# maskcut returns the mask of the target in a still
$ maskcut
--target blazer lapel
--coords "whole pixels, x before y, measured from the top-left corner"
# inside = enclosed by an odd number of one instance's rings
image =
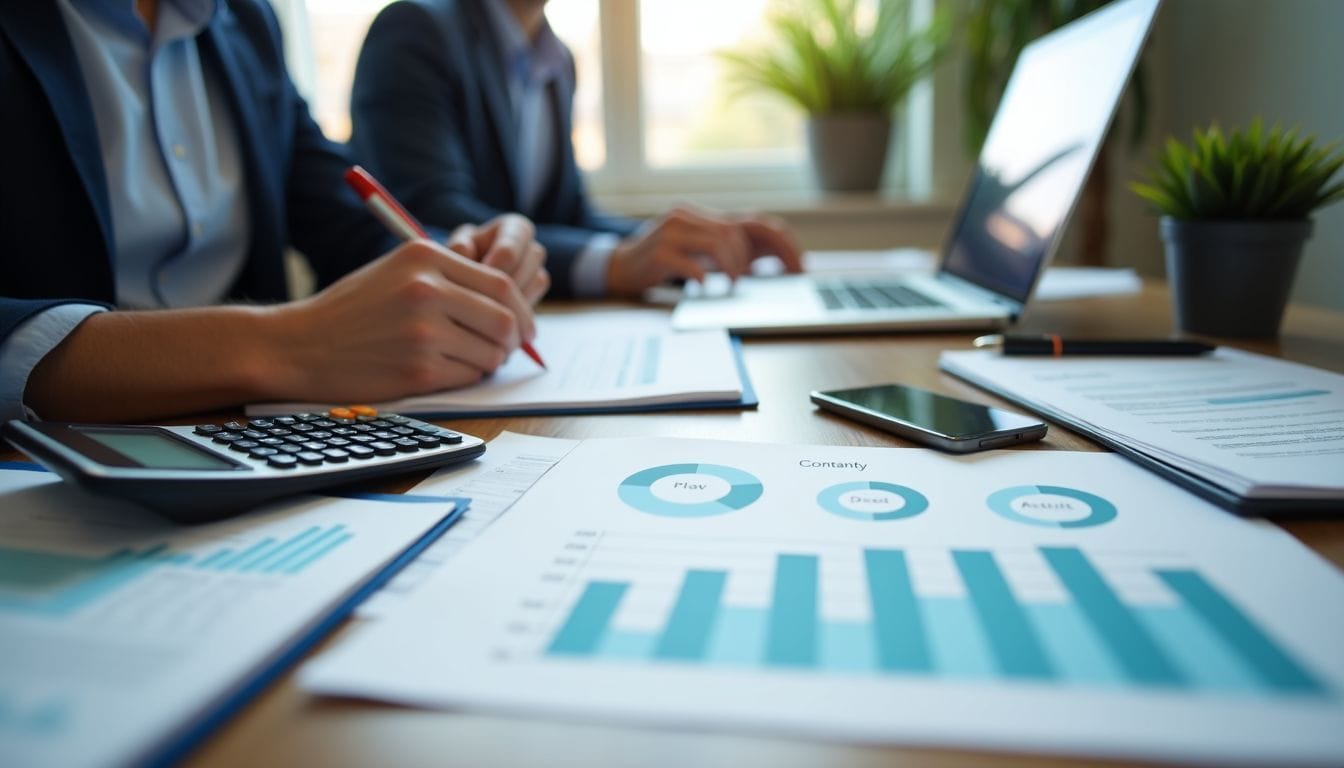
[[[32,3],[0,3],[0,24],[20,55],[25,58],[47,97],[60,126],[63,139],[83,185],[85,193],[96,214],[109,264],[112,252],[112,236],[110,202],[100,140],[79,63],[59,9],[51,2]],[[21,147],[8,151],[23,151]]]
[[[493,125],[491,133],[496,139],[507,169],[510,198],[516,205],[520,204],[519,163],[516,141],[518,130],[510,100],[508,84],[501,66],[502,55],[494,41],[494,35],[488,19],[484,17],[485,9],[475,2],[462,4],[471,9],[472,41],[473,50],[471,60],[475,67],[475,74],[486,105],[487,115]]]

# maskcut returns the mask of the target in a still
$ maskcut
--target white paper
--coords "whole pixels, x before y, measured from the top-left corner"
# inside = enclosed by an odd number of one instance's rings
[[[121,766],[163,757],[158,753],[204,719],[216,705],[385,564],[428,531],[452,509],[451,502],[420,503],[305,497],[222,522],[190,527],[177,526],[142,509],[83,494],[47,472],[0,469],[0,766]]]
[[[311,690],[431,706],[538,712],[687,727],[763,729],[835,739],[1217,762],[1337,764],[1344,753],[1344,653],[1344,577],[1283,532],[1233,517],[1111,454],[1028,451],[953,456],[917,449],[794,446],[661,438],[586,440],[551,470],[502,518],[395,611],[301,669],[301,682]]]
[[[453,527],[390,580],[384,587],[358,607],[360,618],[377,619],[416,590],[433,573],[495,521],[547,471],[577,445],[579,441],[504,432],[489,442],[486,453],[474,461],[441,468],[414,488],[410,493],[470,499],[470,505]]]
[[[1103,296],[1135,294],[1142,288],[1142,282],[1135,270],[1127,268],[1081,267],[1052,267],[1047,269],[1033,293],[1032,300],[1048,301]]]
[[[1048,416],[1062,415],[1205,477],[1247,497],[1344,498],[1344,376],[1278,359],[1222,347],[1211,355],[1173,358],[1005,356],[986,351],[943,352],[940,367],[990,389],[1021,399]]]
[[[415,414],[464,414],[522,410],[731,401],[742,397],[743,387],[729,335],[721,330],[680,333],[671,331],[667,312],[659,310],[610,311],[537,316],[538,336],[534,345],[549,367],[544,370],[521,352],[514,353],[503,366],[479,385],[373,405],[382,411]],[[332,404],[308,403],[271,403],[248,405],[248,414],[255,415],[327,410]]]

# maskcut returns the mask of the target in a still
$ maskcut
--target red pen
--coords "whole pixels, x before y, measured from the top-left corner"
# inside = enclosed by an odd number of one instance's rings
[[[372,213],[394,234],[404,241],[420,238],[428,239],[428,234],[416,220],[382,185],[360,166],[356,165],[349,168],[344,175],[345,180],[361,198]],[[546,366],[539,354],[526,340],[521,343],[521,350],[542,368]]]

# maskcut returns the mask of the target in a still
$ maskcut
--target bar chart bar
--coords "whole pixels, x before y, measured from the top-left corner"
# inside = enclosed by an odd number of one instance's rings
[[[265,555],[269,547],[276,541],[272,537],[265,537],[240,552],[235,556],[227,560],[219,562],[215,567],[221,570],[228,570],[240,568],[251,559]]]
[[[664,630],[655,649],[654,657],[664,659],[700,660],[704,657],[719,609],[721,597],[727,578],[726,571],[690,570],[686,574],[682,587]]]
[[[953,559],[967,587],[971,601],[979,618],[999,669],[1006,677],[1050,679],[1056,675],[1039,641],[1030,620],[1012,592],[989,551],[952,551]]]
[[[883,670],[928,672],[932,667],[925,626],[912,585],[904,553],[898,550],[874,550],[864,550],[866,569],[877,649],[877,662]]]
[[[816,662],[816,642],[818,618],[818,558],[813,555],[781,554],[776,559],[776,572],[768,631],[766,662],[771,665],[784,666],[813,666]]]
[[[1286,692],[1319,693],[1324,690],[1319,682],[1285,653],[1237,608],[1199,574],[1188,570],[1160,570],[1155,573],[1162,581],[1181,597],[1185,604],[1215,632],[1269,688]]]
[[[320,533],[321,527],[313,526],[290,538],[273,549],[269,550],[265,555],[250,562],[241,569],[247,571],[260,570],[284,559],[289,553],[298,548],[304,546],[307,540]]]
[[[598,647],[622,598],[629,586],[627,582],[611,582],[595,581],[588,584],[563,625],[547,649],[550,654],[585,656],[593,654]]]
[[[197,562],[196,567],[202,569],[207,569],[216,566],[222,561],[229,559],[234,551],[226,548],[218,550],[201,560]]]
[[[284,572],[288,574],[294,574],[298,573],[319,560],[348,541],[353,538],[354,534],[347,532],[335,538],[316,548],[309,550],[307,554],[290,565]]]
[[[338,537],[344,529],[344,525],[337,525],[323,531],[314,537],[309,538],[297,547],[288,548],[282,557],[268,559],[268,564],[263,570],[268,573],[288,571],[297,562],[304,560],[308,554],[315,550],[320,549],[332,539]]]
[[[1042,547],[1040,551],[1097,633],[1103,640],[1130,680],[1141,683],[1178,686],[1187,682],[1142,624],[1119,599],[1083,554],[1078,549]]]

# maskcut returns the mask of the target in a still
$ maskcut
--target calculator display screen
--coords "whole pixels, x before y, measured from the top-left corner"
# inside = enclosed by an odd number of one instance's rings
[[[211,470],[236,470],[236,465],[162,432],[150,430],[130,429],[79,429],[82,434],[146,468],[158,469]]]

